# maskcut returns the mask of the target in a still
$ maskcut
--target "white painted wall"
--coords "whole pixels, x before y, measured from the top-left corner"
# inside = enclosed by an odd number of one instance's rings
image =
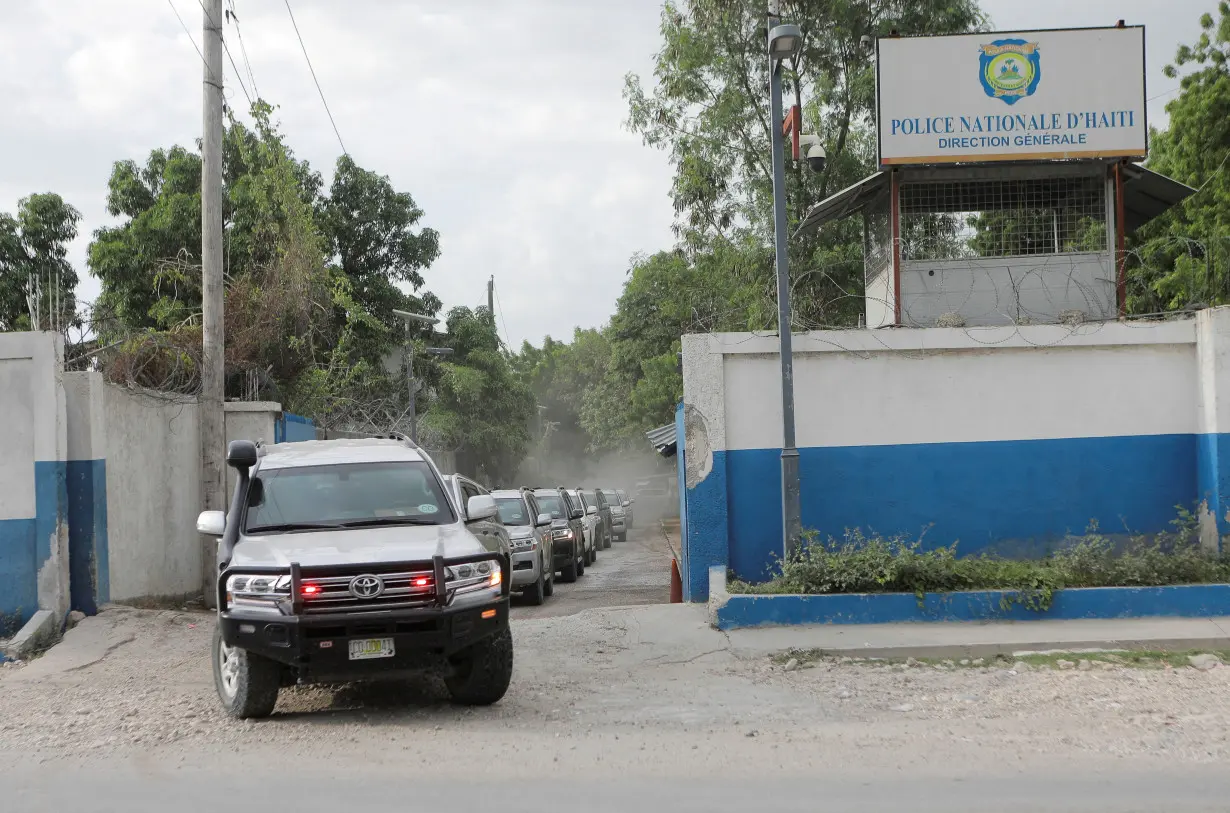
[[[966,325],[1003,325],[1034,322],[1057,322],[1063,310],[1080,309],[1092,320],[1112,317],[1115,313],[1115,272],[1112,256],[1105,252],[953,261],[902,261],[902,323],[912,326],[934,326],[939,316],[955,312],[964,317]],[[868,324],[872,326],[872,291],[867,294]]]
[[[1002,328],[821,331],[794,337],[796,421],[798,446],[848,446],[1182,433],[1200,432],[1197,400],[1200,388],[1195,319],[1162,322],[1086,324],[1075,328],[1047,325]],[[703,409],[708,442],[714,450],[781,448],[780,377],[776,338],[742,333],[684,337],[685,405]]]
[[[895,323],[895,307],[893,295],[892,276],[892,270],[890,266],[883,269],[867,280],[865,297],[866,319],[866,327],[871,328],[877,328]]]
[[[0,475],[0,519],[27,519],[35,516],[35,491],[34,464],[35,460],[34,395],[32,391],[33,361],[29,357],[0,358],[0,393],[4,394],[0,401]]]

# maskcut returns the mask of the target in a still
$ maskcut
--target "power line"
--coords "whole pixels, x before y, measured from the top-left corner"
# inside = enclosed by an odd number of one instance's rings
[[[343,154],[348,156],[348,152],[345,147],[320,84],[317,78],[305,45],[296,23],[289,0],[284,0],[290,18],[313,79],[329,119],[342,150]]]
[[[175,6],[172,0],[167,0],[168,3],[188,38],[204,64],[208,65],[203,54]],[[216,83],[221,87],[221,82]]]
[[[260,97],[250,60],[244,43],[238,18],[235,11],[235,5],[234,0],[230,0],[229,19],[234,23],[237,36],[240,45],[242,57],[246,67],[249,79],[252,85],[253,93],[259,100]]]

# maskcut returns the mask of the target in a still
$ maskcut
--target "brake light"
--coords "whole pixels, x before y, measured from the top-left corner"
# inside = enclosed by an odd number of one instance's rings
[[[315,584],[303,584],[301,587],[301,594],[306,597],[316,596],[322,594],[322,586]]]

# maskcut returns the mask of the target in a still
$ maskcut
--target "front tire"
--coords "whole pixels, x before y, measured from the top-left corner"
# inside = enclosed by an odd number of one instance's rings
[[[547,594],[544,576],[540,567],[539,575],[535,584],[524,590],[522,594],[527,603],[533,606],[539,606],[543,604]]]
[[[454,673],[444,681],[454,703],[479,706],[491,705],[501,700],[510,685],[513,667],[513,644],[510,630],[506,627],[493,637],[474,646],[453,661]]]
[[[230,716],[240,719],[268,718],[275,706],[281,682],[281,668],[277,663],[237,647],[228,647],[222,639],[220,626],[215,627],[212,647],[215,688],[225,710]]]
[[[554,571],[546,567],[546,562],[540,560],[540,572],[544,573],[544,596],[551,597],[554,592],[555,578]]]

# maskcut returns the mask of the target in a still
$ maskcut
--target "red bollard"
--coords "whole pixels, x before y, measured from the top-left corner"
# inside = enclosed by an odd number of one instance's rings
[[[672,559],[671,572],[670,603],[683,603],[681,574],[678,567],[678,563],[676,559]]]

